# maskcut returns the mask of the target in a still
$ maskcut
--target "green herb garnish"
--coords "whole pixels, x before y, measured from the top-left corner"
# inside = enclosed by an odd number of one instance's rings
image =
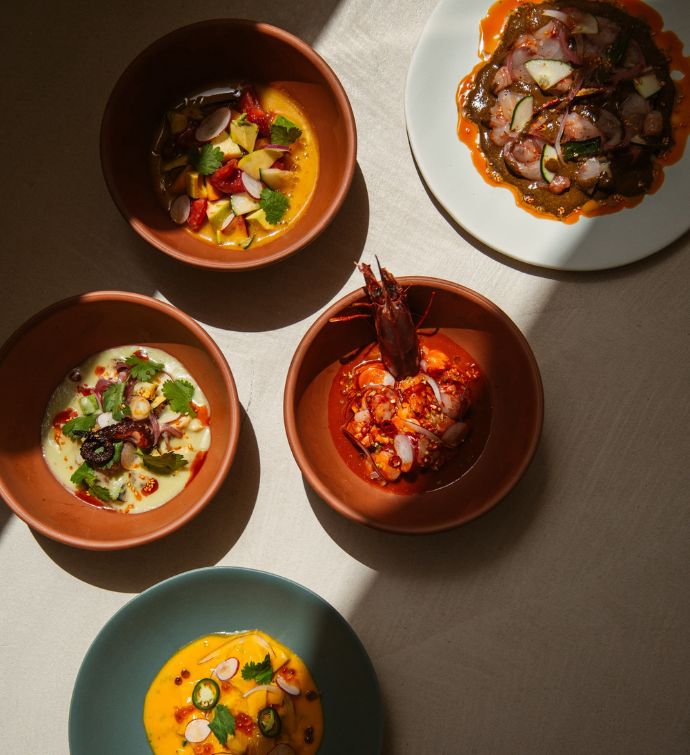
[[[235,729],[235,718],[228,708],[224,704],[220,704],[215,707],[214,717],[209,723],[209,727],[222,746],[226,745],[228,736],[234,735]]]
[[[188,381],[183,379],[165,381],[162,385],[162,390],[172,410],[178,412],[196,416],[196,413],[190,402],[195,390],[194,386]]]
[[[182,468],[188,464],[187,460],[180,454],[171,452],[159,455],[143,454],[141,456],[144,466],[153,471],[163,474],[169,474],[177,470]]]
[[[130,374],[137,380],[147,382],[151,380],[157,372],[163,370],[165,364],[148,359],[143,359],[133,354],[125,360],[125,364],[131,368]]]
[[[118,441],[114,443],[114,453],[111,459],[108,463],[104,465],[104,468],[112,468],[115,464],[119,463],[121,456],[124,443],[123,441]]]
[[[192,150],[189,154],[190,161],[199,173],[203,175],[209,175],[213,173],[222,165],[223,159],[223,153],[221,149],[208,143],[197,150]]]
[[[601,137],[595,137],[590,139],[578,141],[573,141],[567,142],[562,145],[562,152],[564,160],[571,161],[581,157],[589,156],[598,154],[601,150]]]
[[[111,412],[114,419],[118,421],[131,414],[131,410],[124,402],[124,397],[125,383],[118,382],[109,386],[103,394],[102,404],[104,412]]]
[[[286,145],[293,143],[303,132],[298,126],[282,115],[278,115],[273,122],[271,126],[271,142],[275,144]]]
[[[283,217],[289,206],[289,201],[287,197],[280,192],[268,188],[264,188],[261,193],[259,205],[264,211],[268,222],[272,225],[277,224]]]
[[[74,433],[80,433],[88,431],[95,425],[97,419],[97,415],[82,415],[74,418],[66,422],[62,427],[62,432],[69,437],[74,438],[79,437]]]
[[[243,666],[241,673],[243,679],[248,680],[254,679],[259,684],[267,684],[271,681],[273,673],[270,658],[271,657],[267,654],[262,662],[260,663],[249,662]]]
[[[84,484],[87,488],[90,494],[105,502],[112,500],[108,489],[98,484],[96,480],[95,472],[85,461],[70,477],[71,482],[78,486]]]

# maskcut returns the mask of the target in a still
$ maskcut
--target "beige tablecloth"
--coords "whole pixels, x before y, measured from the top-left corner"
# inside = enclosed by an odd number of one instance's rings
[[[210,564],[243,565],[280,573],[320,593],[343,613],[363,640],[379,675],[386,709],[386,754],[686,753],[690,739],[688,387],[689,383],[688,235],[657,255],[627,268],[596,274],[560,274],[528,268],[472,246],[435,207],[417,174],[404,130],[403,97],[406,69],[434,0],[369,0],[198,2],[12,3],[3,10],[3,56],[1,341],[35,311],[69,294],[104,288],[131,290],[161,297],[195,317],[221,346],[234,372],[245,413],[236,463],[216,500],[194,522],[162,542],[129,552],[100,554],[71,549],[34,534],[4,506],[0,506],[0,700],[0,751],[7,755],[66,754],[69,698],[80,661],[98,630],[132,595],[175,573]],[[376,253],[398,274],[432,275],[463,283],[493,300],[513,318],[529,339],[542,370],[546,402],[545,432],[535,460],[518,487],[488,515],[451,533],[419,538],[393,536],[356,526],[333,512],[307,488],[289,451],[282,424],[282,391],[289,359],[306,328],[329,303],[361,284],[352,261],[370,261]],[[169,30],[199,19],[231,15],[253,17],[285,27],[314,45],[336,71],[351,98],[359,130],[358,168],[350,195],[332,227],[309,249],[273,268],[233,277],[185,268],[145,245],[121,219],[101,179],[97,132],[105,101],[118,75],[141,48]],[[300,547],[278,552],[263,534],[269,525]]]

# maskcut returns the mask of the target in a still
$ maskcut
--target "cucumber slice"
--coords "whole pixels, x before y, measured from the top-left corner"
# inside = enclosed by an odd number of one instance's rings
[[[241,247],[241,248],[245,250],[249,248],[253,242],[255,238],[254,235],[250,236],[246,239],[238,243]]]
[[[573,67],[569,64],[563,61],[547,59],[533,59],[525,62],[525,66],[532,77],[542,90],[548,90],[572,73]]]
[[[634,87],[643,98],[648,99],[662,89],[662,85],[658,80],[655,74],[653,72],[644,75],[633,80]]]
[[[549,144],[545,144],[543,148],[540,164],[540,168],[542,176],[547,183],[549,183],[555,178],[556,173],[551,170],[547,167],[547,163],[554,161],[558,162],[558,154],[555,148]]]
[[[230,199],[232,212],[236,215],[243,215],[258,210],[261,206],[248,193],[244,192],[242,193],[233,194]]]
[[[510,129],[514,131],[522,131],[522,130],[532,118],[534,110],[534,98],[530,95],[524,97],[518,101],[513,111],[510,125]]]
[[[592,156],[598,154],[601,150],[601,137],[595,137],[590,139],[577,141],[570,141],[562,145],[562,156],[565,161],[569,161],[584,157]]]
[[[599,25],[595,16],[585,12],[583,15],[569,31],[573,34],[597,34],[599,31]]]
[[[277,169],[279,168],[266,168],[260,170],[260,180],[270,188],[276,190],[280,190],[290,183],[294,177],[294,173],[292,171]]]

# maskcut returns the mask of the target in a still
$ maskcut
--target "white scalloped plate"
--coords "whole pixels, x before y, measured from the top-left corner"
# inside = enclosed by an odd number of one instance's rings
[[[512,191],[486,183],[473,165],[469,151],[456,135],[457,116],[455,98],[458,82],[476,65],[480,22],[493,0],[441,0],[426,24],[412,58],[406,82],[405,107],[408,135],[415,160],[428,187],[445,210],[475,238],[503,254],[533,265],[564,270],[597,270],[621,266],[641,259],[667,246],[690,228],[690,150],[686,149],[681,161],[665,169],[665,179],[660,189],[636,207],[598,218],[583,218],[571,225],[552,220],[534,217],[517,206]],[[672,29],[685,43],[684,53],[690,38],[690,17],[686,3],[667,0],[652,0],[648,3],[663,15],[666,28]]]

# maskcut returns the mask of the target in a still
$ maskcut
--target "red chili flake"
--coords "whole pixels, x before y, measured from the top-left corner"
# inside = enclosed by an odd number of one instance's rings
[[[143,487],[141,491],[143,495],[147,496],[153,493],[158,489],[159,485],[158,481],[153,478],[149,478]]]
[[[251,717],[244,713],[240,711],[235,718],[235,723],[236,729],[238,729],[245,733],[245,734],[250,737],[255,727],[255,725]]]

